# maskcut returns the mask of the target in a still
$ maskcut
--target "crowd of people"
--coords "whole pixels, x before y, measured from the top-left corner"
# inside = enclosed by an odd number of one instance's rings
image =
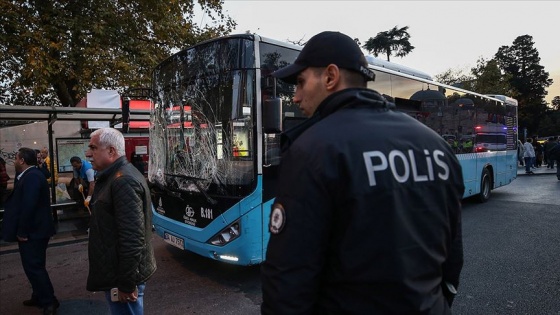
[[[151,205],[150,192],[144,175],[126,159],[124,137],[117,129],[103,128],[92,132],[86,159],[73,156],[70,160],[74,170],[74,179],[79,180],[85,193],[83,203],[91,212],[89,235],[89,272],[86,287],[89,291],[104,291],[111,314],[143,314],[143,298],[146,282],[156,270],[156,263],[151,242]],[[55,234],[48,180],[58,180],[44,154],[49,151],[22,147],[17,152],[14,160],[15,174],[13,191],[6,198],[2,223],[2,238],[8,242],[17,242],[22,266],[32,289],[30,298],[21,302],[24,306],[41,308],[44,315],[56,314],[60,305],[46,267],[46,252],[50,238]],[[0,160],[0,186],[4,194],[9,178],[5,168],[5,162]]]
[[[518,160],[521,166],[525,166],[526,174],[534,174],[533,170],[546,166],[547,169],[554,169],[556,166],[558,179],[560,180],[560,173],[558,169],[560,157],[558,151],[560,151],[560,137],[549,137],[541,144],[536,137],[533,138],[528,138],[523,142],[518,139]]]

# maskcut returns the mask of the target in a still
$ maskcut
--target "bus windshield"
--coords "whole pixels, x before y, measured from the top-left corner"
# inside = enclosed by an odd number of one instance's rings
[[[155,99],[152,106],[150,150],[154,153],[151,158],[148,177],[150,182],[171,191],[208,194],[220,196],[241,196],[255,186],[255,158],[253,129],[254,121],[255,85],[254,55],[249,54],[253,50],[243,46],[253,45],[251,41],[237,38],[229,40],[209,42],[181,52],[171,57],[156,68],[153,77],[153,88]]]

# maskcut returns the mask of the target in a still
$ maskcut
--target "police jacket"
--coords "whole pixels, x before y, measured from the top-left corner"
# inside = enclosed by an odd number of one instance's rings
[[[461,168],[449,145],[435,132],[406,114],[392,110],[377,92],[365,89],[347,89],[330,95],[319,106],[315,115],[307,125],[284,135],[284,145],[277,196],[271,213],[270,238],[265,261],[262,265],[263,314],[449,314],[449,306],[441,292],[445,281],[458,287],[463,258],[461,231],[461,200],[464,190]]]
[[[156,263],[151,242],[151,203],[150,192],[144,177],[125,157],[121,157],[108,168],[98,173],[96,183],[90,204],[92,215],[90,221],[89,244],[88,250],[89,260],[89,271],[86,288],[90,291],[107,291],[114,287],[118,287],[120,291],[130,293],[134,291],[136,286],[148,280],[156,269]]]

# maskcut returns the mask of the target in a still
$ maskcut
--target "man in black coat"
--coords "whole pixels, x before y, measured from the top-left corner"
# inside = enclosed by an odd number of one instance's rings
[[[549,154],[548,152],[550,160],[554,160],[557,162],[556,165],[556,170],[557,168],[556,175],[558,180],[560,180],[560,136],[556,145],[550,149]]]
[[[89,272],[86,286],[89,291],[104,291],[112,314],[143,314],[143,298],[146,281],[152,276],[156,269],[156,264],[151,241],[151,205],[150,192],[144,177],[126,158],[124,137],[118,130],[111,128],[101,128],[92,133],[86,157],[91,161],[93,169],[97,171],[96,183],[90,203],[91,213],[88,251],[89,261]]]
[[[431,129],[404,113],[398,112],[378,93],[366,88],[366,81],[374,79],[374,73],[370,70],[360,49],[352,38],[337,32],[323,32],[310,39],[293,64],[278,70],[272,75],[288,83],[297,84],[293,100],[310,119],[282,135],[282,161],[276,198],[271,211],[269,229],[271,234],[265,260],[262,265],[263,314],[450,314],[450,305],[458,284],[463,261],[461,230],[461,203],[464,187],[460,165],[449,145]]]
[[[17,153],[14,162],[17,176],[12,193],[8,197],[5,203],[5,211],[2,231],[4,240],[9,241],[17,241],[23,267],[33,291],[30,300],[23,301],[23,305],[42,307],[44,314],[55,314],[60,304],[54,295],[54,290],[46,268],[46,251],[50,237],[55,233],[54,223],[50,204],[49,189],[47,180],[41,171],[36,167],[37,159],[35,151],[29,148],[20,148]]]

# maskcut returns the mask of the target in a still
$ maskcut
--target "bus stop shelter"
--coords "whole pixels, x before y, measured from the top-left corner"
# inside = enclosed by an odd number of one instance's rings
[[[52,125],[58,121],[107,121],[112,128],[122,122],[123,130],[128,131],[129,122],[134,121],[150,121],[150,111],[137,109],[105,108],[62,107],[5,105],[0,104],[0,120],[5,121],[16,121],[25,122],[44,121],[48,122],[48,142],[50,161],[50,169],[54,171],[54,142]],[[55,222],[58,222],[57,207],[62,206],[56,204],[56,196],[55,181],[51,179],[51,205]]]

